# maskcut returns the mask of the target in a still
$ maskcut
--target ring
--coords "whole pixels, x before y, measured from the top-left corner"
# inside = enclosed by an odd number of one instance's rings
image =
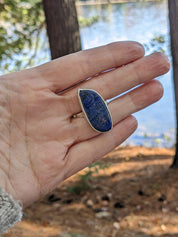
[[[102,133],[107,132],[111,130],[113,126],[111,115],[108,107],[106,103],[102,97],[99,93],[93,90],[89,89],[79,89],[78,92],[78,96],[82,111],[90,125],[94,130]],[[80,112],[79,114],[72,116],[75,117],[81,117],[82,115]]]

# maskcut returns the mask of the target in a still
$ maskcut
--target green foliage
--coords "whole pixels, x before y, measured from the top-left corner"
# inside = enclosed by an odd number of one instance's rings
[[[150,42],[144,45],[147,50],[152,52],[156,52],[159,51],[163,53],[165,53],[166,50],[165,49],[167,41],[166,36],[166,35],[161,34],[159,35],[155,34],[153,38],[150,41]]]
[[[170,140],[172,139],[165,134],[163,134],[163,138],[168,141],[172,141]]]
[[[79,174],[79,182],[75,185],[73,186],[69,186],[67,189],[68,192],[72,194],[77,194],[78,196],[81,192],[90,189],[91,187],[92,189],[91,182],[99,172],[101,170],[103,170],[109,167],[109,164],[104,164],[98,161],[91,165],[86,169],[85,168],[84,174]]]
[[[42,0],[0,0],[0,62],[1,70],[3,67],[5,72],[6,71],[18,70],[22,67],[30,66],[34,63],[33,59],[36,55],[39,44],[39,36],[43,28],[45,20],[42,7]]]
[[[170,147],[171,141],[172,143],[172,138],[167,135],[168,134],[163,134],[159,137],[155,137],[152,135],[148,135],[146,132],[143,136],[143,146],[147,146],[146,147],[151,145],[153,147],[157,147],[165,145],[163,146],[166,147]]]
[[[42,6],[42,0],[0,0],[0,69],[1,67],[0,74],[2,74],[13,71],[17,71],[25,68],[39,64],[42,60],[43,63],[49,56],[49,47],[46,32],[44,29],[45,23],[45,18]],[[95,16],[87,19],[79,17],[80,26],[90,26],[98,20],[98,16]]]
[[[98,21],[99,19],[100,18],[96,15],[97,16],[89,17],[90,18],[79,17],[78,19],[80,27],[84,27],[88,26],[88,27],[92,25]]]

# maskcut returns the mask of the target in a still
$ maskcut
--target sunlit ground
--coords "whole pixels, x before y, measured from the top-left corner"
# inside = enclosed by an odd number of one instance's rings
[[[8,234],[3,235],[7,237],[19,236],[28,237],[61,237],[124,237],[128,236],[141,237],[178,237],[178,171],[169,168],[171,163],[174,152],[172,149],[146,148],[141,147],[131,148],[127,147],[117,149],[108,155],[99,163],[91,169],[92,173],[90,175],[88,169],[81,172],[80,177],[76,175],[57,188],[54,192],[43,200],[24,210],[24,220]]]

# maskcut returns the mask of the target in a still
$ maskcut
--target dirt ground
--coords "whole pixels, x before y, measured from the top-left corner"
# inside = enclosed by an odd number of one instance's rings
[[[110,153],[106,156],[98,163],[90,169],[86,169],[79,174],[74,176],[61,185],[52,193],[39,202],[24,210],[24,214],[23,221],[14,228],[7,234],[3,237],[18,237],[16,236],[28,237],[110,237],[178,237],[178,170],[169,169],[174,153],[174,149],[169,149],[134,147],[121,147]]]

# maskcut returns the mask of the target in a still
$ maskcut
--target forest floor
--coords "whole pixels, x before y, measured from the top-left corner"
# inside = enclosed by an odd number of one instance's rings
[[[22,222],[17,225],[7,234],[2,236],[7,237],[89,237],[178,237],[178,170],[168,168],[171,164],[174,153],[174,149],[147,148],[141,147],[120,147],[107,155],[98,163],[89,170],[88,168],[76,175],[67,180],[49,195],[39,202],[24,210],[24,216]]]

